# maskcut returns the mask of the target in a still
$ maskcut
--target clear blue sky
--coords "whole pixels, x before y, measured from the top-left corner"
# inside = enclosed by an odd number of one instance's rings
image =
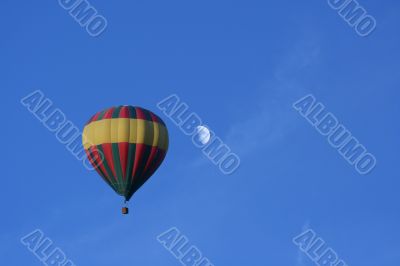
[[[291,239],[307,227],[314,229],[349,265],[378,266],[400,266],[399,122],[400,48],[400,4],[398,0],[359,1],[378,22],[377,31],[365,38],[359,37],[325,1],[263,1],[259,0],[241,1],[90,1],[109,22],[107,30],[98,38],[90,37],[55,0],[35,1],[2,0],[0,5],[1,55],[0,88],[3,93],[2,162],[2,184],[0,196],[0,265],[42,265],[18,240],[38,227],[78,265],[115,266],[129,265],[152,266],[174,266],[180,263],[157,242],[156,236],[174,225],[217,266],[309,266],[314,264],[306,257],[302,258]],[[39,88],[80,128],[92,114],[107,107],[120,104],[138,105],[153,110],[165,120],[170,130],[170,151],[162,167],[131,201],[131,216],[120,216],[121,199],[93,172],[88,172],[42,124],[20,104],[20,98]],[[157,102],[173,93],[178,94],[242,159],[241,168],[231,176],[222,175],[181,132],[156,107]],[[361,176],[291,107],[293,102],[311,92],[377,157],[377,167],[370,175]]]

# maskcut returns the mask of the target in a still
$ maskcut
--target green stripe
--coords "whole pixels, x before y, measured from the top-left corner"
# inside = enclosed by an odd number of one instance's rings
[[[97,166],[94,166],[98,172],[99,174],[109,186],[113,186],[112,185],[109,180],[100,167],[100,163],[99,165],[96,161],[95,164]],[[89,159],[92,160],[94,159],[94,157],[93,153],[90,148],[88,151],[89,153]]]
[[[136,109],[134,107],[130,106],[128,106],[129,113],[129,117],[132,119],[136,119],[137,115],[136,114]]]
[[[123,179],[121,162],[120,160],[119,147],[118,143],[113,143],[112,146],[112,152],[114,168],[116,173],[116,177],[118,181],[118,190],[119,190],[121,194],[125,194],[125,187],[123,184]],[[114,108],[112,115],[111,113],[111,118],[119,118],[119,115],[121,110],[121,106],[119,106]]]
[[[136,151],[136,144],[129,144],[128,153],[128,161],[127,159],[128,165],[127,164],[126,174],[127,182],[126,187],[125,198],[128,200],[131,196],[132,186],[133,182],[132,169],[133,171],[135,157]]]
[[[119,107],[115,107],[112,114],[112,118],[119,118],[119,115],[121,110],[121,106],[117,106]]]
[[[132,191],[133,178],[132,173],[134,166],[135,162],[136,148],[136,144],[131,144],[130,142],[128,149],[127,169],[125,174],[127,183],[126,182],[125,191],[125,199],[128,200],[130,199]],[[128,106],[128,110],[129,116],[131,119],[135,119],[137,117],[135,108],[131,106]]]
[[[147,179],[144,175],[143,177],[143,171],[149,157],[151,150],[151,146],[148,146],[146,145],[145,144],[143,153],[140,155],[139,162],[140,160],[137,170],[138,170],[134,177],[133,178],[134,181],[131,187],[130,196],[131,196],[144,184]]]
[[[125,193],[125,187],[123,183],[123,179],[122,170],[119,153],[119,147],[118,143],[113,143],[112,146],[112,152],[114,167],[116,173],[116,177],[118,181],[117,186],[118,184],[118,189],[123,196]]]
[[[155,172],[159,167],[163,161],[165,157],[163,159],[162,157],[164,156],[162,150],[157,148],[156,156],[154,157],[152,163],[151,161],[151,166],[146,173],[144,173],[143,179],[140,181],[142,181],[139,185],[137,189],[139,189]]]
[[[146,120],[149,121],[153,121],[152,117],[149,110],[141,108],[140,108],[142,111],[144,115]]]
[[[107,162],[106,158],[104,158],[103,163],[104,168],[105,168],[107,173],[110,178],[111,186],[114,190],[115,191],[119,194],[120,194],[119,190],[118,189],[118,184],[115,182],[113,174],[111,169]],[[103,154],[105,154],[103,149],[101,145],[97,145],[98,150]]]
[[[105,114],[108,110],[108,109],[104,110],[100,113],[100,114],[95,121],[97,121],[102,120]]]

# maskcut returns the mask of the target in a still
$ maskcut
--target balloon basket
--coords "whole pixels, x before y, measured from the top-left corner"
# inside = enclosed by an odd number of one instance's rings
[[[122,214],[125,215],[129,214],[129,209],[127,207],[123,207],[122,210]]]

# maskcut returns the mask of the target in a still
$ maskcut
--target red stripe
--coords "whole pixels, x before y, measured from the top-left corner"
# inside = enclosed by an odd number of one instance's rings
[[[115,107],[111,107],[113,108],[108,109],[103,117],[103,119],[108,119],[112,118],[113,113],[115,109]]]
[[[102,148],[104,152],[104,156],[106,161],[112,172],[114,180],[117,182],[118,182],[116,175],[114,163],[113,159],[112,148],[112,144],[110,143],[103,143],[105,144],[101,144]]]
[[[159,118],[154,114],[151,112],[149,112],[153,121],[153,122],[157,122],[158,123],[163,124],[160,119],[161,118]]]
[[[92,122],[95,121],[101,112],[97,112],[96,114],[92,116],[86,124],[87,125]]]
[[[87,156],[91,164],[99,175],[103,178],[105,179],[106,178],[100,170],[99,168],[100,168],[99,164],[97,163],[95,158],[97,158],[95,154],[94,154],[92,150],[91,152],[89,147],[89,150],[85,150]],[[92,154],[93,156],[90,155]]]
[[[150,172],[154,173],[155,171],[159,166],[162,162],[163,158],[161,153],[160,155],[160,149],[157,147],[152,147],[151,152],[148,159],[147,163],[143,172],[145,176],[149,174],[149,172]],[[161,123],[159,118],[156,115],[149,111],[151,118],[153,122],[157,122]],[[162,156],[161,161],[159,161],[159,156]]]
[[[123,108],[122,106],[119,114],[119,118],[130,118],[129,110],[128,106],[123,106]]]
[[[105,159],[104,154],[100,154],[99,150],[98,150],[97,146],[93,146],[92,148],[92,152],[97,156],[98,156],[99,160],[101,160],[102,161],[98,162],[98,167],[104,174],[107,179],[111,182],[111,178],[108,174],[104,166],[103,162]]]
[[[156,147],[152,147],[151,150],[149,157],[143,171],[144,175],[146,175],[146,174],[149,170],[149,169],[154,162],[156,160],[154,160],[157,154],[157,151],[160,150]]]
[[[146,120],[146,117],[142,109],[138,107],[135,107],[136,111],[137,120],[138,119]]]
[[[157,149],[156,155],[155,157],[149,166],[149,167],[146,172],[143,173],[142,178],[143,182],[146,182],[155,172],[159,167],[164,159],[166,154],[165,151],[161,150],[162,149]]]
[[[85,150],[92,165],[101,176],[111,181],[110,177],[109,177],[105,168],[102,162],[104,160],[103,156],[100,155],[96,146],[93,146],[88,149],[90,150]],[[90,151],[93,156],[91,158],[90,155]]]
[[[129,143],[127,142],[121,142],[123,143],[118,143],[119,151],[119,155],[121,167],[122,175],[123,175],[123,179],[125,182],[126,177],[128,153],[129,147]]]
[[[154,158],[153,163],[148,170],[150,170],[145,174],[148,175],[149,177],[153,175],[157,169],[158,169],[165,158],[167,152],[161,149],[157,149],[157,155],[155,159]]]
[[[134,166],[132,170],[132,174],[131,176],[132,180],[132,184],[134,184],[135,180],[135,177],[140,178],[136,176],[138,169],[141,164],[141,162],[143,158],[143,154],[145,149],[145,145],[143,144],[136,144],[136,151],[135,155]]]
[[[87,151],[87,149],[85,149],[85,154],[86,152],[87,157],[89,160],[89,161],[93,167],[97,169],[95,166],[95,163],[93,157],[92,158],[90,151],[90,147]]]

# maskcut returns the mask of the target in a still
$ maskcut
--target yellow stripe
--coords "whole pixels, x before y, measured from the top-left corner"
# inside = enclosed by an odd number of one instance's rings
[[[164,150],[168,150],[168,132],[164,125],[154,122],[140,119],[120,118],[115,118],[113,119],[105,119],[93,122],[87,125],[86,126],[83,131],[83,145],[85,149],[87,149],[92,146],[107,143],[115,143],[126,142],[138,144],[144,144],[157,147]]]

